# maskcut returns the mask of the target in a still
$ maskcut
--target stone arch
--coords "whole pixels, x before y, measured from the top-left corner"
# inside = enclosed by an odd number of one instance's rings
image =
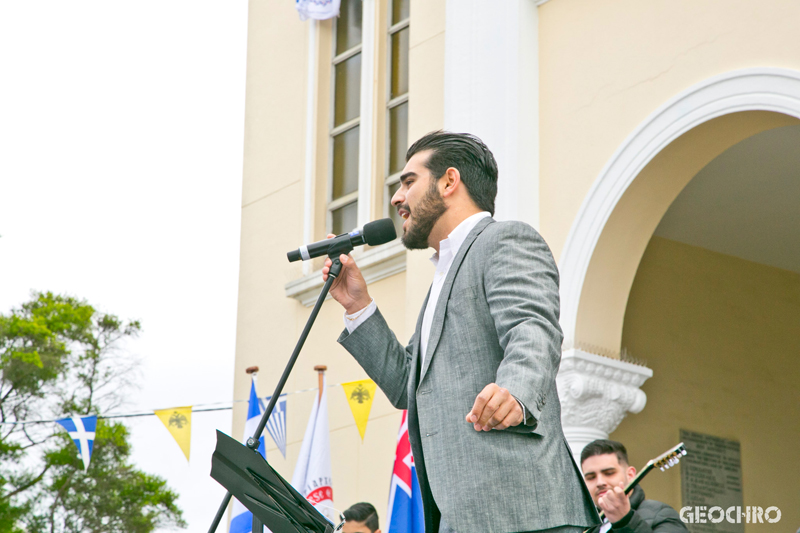
[[[653,113],[632,133],[613,155],[592,185],[573,223],[559,262],[561,274],[561,322],[565,336],[564,349],[583,348],[593,352],[614,355],[619,354],[627,298],[642,255],[657,225],[672,202],[689,181],[709,162],[731,146],[761,131],[799,123],[800,117],[800,71],[775,68],[750,68],[719,75],[698,84],[675,97]]]

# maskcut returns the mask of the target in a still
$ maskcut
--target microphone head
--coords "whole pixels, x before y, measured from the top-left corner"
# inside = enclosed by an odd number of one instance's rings
[[[395,239],[397,235],[394,223],[391,218],[385,218],[365,224],[362,233],[367,244],[371,246],[377,246],[391,241]]]

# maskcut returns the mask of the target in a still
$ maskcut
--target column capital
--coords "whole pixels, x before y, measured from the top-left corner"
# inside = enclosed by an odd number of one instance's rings
[[[577,461],[584,446],[593,440],[600,438],[607,438],[617,427],[628,413],[637,413],[642,411],[646,404],[646,395],[640,388],[644,382],[653,375],[652,370],[643,366],[586,352],[579,349],[573,348],[563,352],[557,380],[563,430]]]

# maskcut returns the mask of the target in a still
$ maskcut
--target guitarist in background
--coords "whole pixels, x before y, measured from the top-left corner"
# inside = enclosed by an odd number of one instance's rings
[[[623,490],[636,475],[636,468],[629,465],[626,448],[620,442],[609,440],[599,439],[588,444],[581,453],[581,467],[586,485],[597,507],[605,513],[605,519],[602,524],[589,530],[593,533],[689,533],[687,528],[675,510],[667,504],[653,500],[646,500],[643,489],[637,484],[629,496]]]

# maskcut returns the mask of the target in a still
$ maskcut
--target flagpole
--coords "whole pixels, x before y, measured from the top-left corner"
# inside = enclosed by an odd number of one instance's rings
[[[257,453],[259,439],[286,383],[296,361],[333,283],[340,273],[342,268],[342,264],[339,258],[339,254],[348,254],[353,248],[349,240],[343,240],[339,246],[329,250],[329,257],[332,263],[327,279],[320,293],[316,303],[310,315],[284,371],[253,435],[246,442],[247,447]],[[231,491],[227,491],[207,533],[215,533],[232,497]]]
[[[323,390],[324,386],[324,376],[326,369],[327,371],[327,366],[323,365],[315,365],[314,370],[318,372],[319,391],[318,400],[320,403],[322,399]]]

